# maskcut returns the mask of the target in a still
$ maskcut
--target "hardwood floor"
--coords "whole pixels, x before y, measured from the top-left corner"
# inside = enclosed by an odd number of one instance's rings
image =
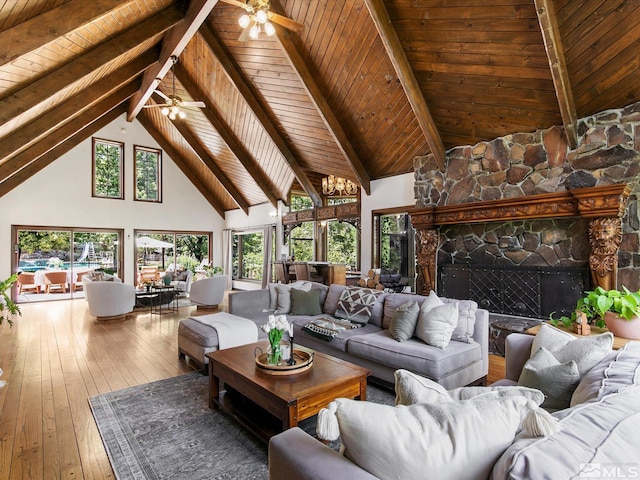
[[[178,321],[191,315],[196,307],[181,307],[176,314],[151,315],[146,311],[131,316],[119,323],[99,324],[89,315],[85,300],[61,301],[20,305],[23,313],[11,329],[5,322],[0,328],[0,367],[5,371],[1,379],[9,382],[0,391],[0,479],[115,479],[89,406],[88,398],[99,394],[182,374],[191,370],[177,357],[177,335]],[[502,358],[490,358],[489,382],[500,378],[504,370]]]

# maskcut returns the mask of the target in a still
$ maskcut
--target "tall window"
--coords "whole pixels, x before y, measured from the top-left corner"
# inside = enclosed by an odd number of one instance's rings
[[[314,261],[314,222],[305,222],[291,229],[290,238],[290,255],[295,258],[296,261]]]
[[[412,278],[415,267],[414,252],[414,237],[409,215],[405,213],[396,213],[398,214],[376,215],[375,217],[377,225],[378,237],[377,247],[378,253],[378,261],[376,266],[389,271],[407,276]]]
[[[258,281],[262,280],[263,270],[264,244],[264,236],[262,232],[238,232],[233,234],[233,278],[237,279],[254,280]]]
[[[327,225],[327,260],[332,263],[342,263],[354,270],[357,270],[358,254],[358,233],[356,228],[351,223],[336,221],[330,221]]]
[[[123,181],[124,143],[93,138],[92,141],[93,146],[92,179],[92,196],[96,197],[122,199],[124,198]]]
[[[305,210],[313,208],[313,203],[311,199],[308,195],[304,194],[295,193],[291,193],[290,200],[290,211],[298,211]]]
[[[134,146],[135,168],[135,200],[154,202],[161,202],[161,150],[138,146]]]

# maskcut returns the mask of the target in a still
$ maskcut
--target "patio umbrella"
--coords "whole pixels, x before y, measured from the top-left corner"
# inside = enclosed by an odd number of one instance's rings
[[[162,269],[164,269],[164,248],[173,248],[175,244],[159,240],[147,236],[143,236],[136,239],[136,246],[140,248],[145,248],[162,249]]]

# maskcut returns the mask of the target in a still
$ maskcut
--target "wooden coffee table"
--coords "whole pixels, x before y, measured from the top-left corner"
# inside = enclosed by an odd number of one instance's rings
[[[312,367],[307,371],[290,375],[271,375],[255,366],[255,350],[258,346],[265,352],[269,342],[264,341],[256,343],[207,353],[209,360],[209,406],[213,409],[222,409],[267,443],[271,437],[287,429],[297,426],[299,422],[316,414],[333,400],[342,397],[366,400],[366,380],[371,371],[364,368],[319,352],[315,352]],[[308,351],[312,351],[296,344],[295,349]],[[226,390],[219,390],[223,382]]]

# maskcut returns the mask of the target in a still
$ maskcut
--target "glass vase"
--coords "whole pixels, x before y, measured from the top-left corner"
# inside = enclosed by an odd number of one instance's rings
[[[267,353],[267,360],[268,364],[272,366],[276,366],[280,364],[282,359],[282,349],[280,344],[271,344],[269,349]]]

